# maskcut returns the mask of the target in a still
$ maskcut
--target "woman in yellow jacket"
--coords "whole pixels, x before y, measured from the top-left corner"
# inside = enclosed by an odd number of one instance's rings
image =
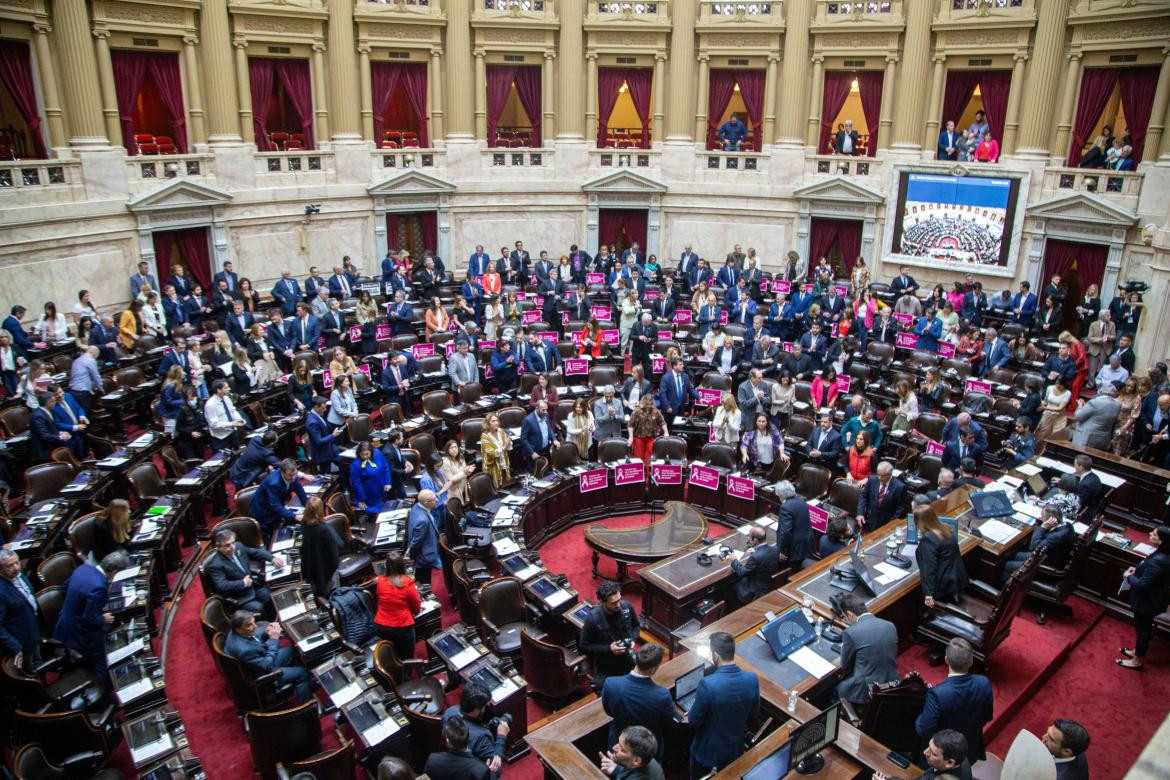
[[[142,313],[143,304],[141,300],[135,299],[130,304],[128,308],[120,314],[119,325],[119,340],[124,349],[130,353],[134,350],[138,341],[144,332]]]

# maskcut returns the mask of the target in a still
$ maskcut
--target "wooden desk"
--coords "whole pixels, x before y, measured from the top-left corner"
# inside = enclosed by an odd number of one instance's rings
[[[690,549],[707,535],[707,521],[701,513],[691,506],[677,501],[668,501],[665,506],[666,511],[663,517],[647,525],[633,528],[610,528],[600,524],[587,527],[584,536],[585,542],[592,551],[593,577],[599,576],[597,565],[602,554],[618,562],[618,582],[625,581],[628,565],[632,563],[648,563],[672,556],[684,549]]]
[[[1125,484],[1114,490],[1110,501],[1106,502],[1102,510],[1110,522],[1126,526],[1133,526],[1147,530],[1163,522],[1166,516],[1167,487],[1170,483],[1170,472],[1145,463],[1117,456],[1111,453],[1064,441],[1052,441],[1046,442],[1044,454],[1055,460],[1071,463],[1077,455],[1086,454],[1092,458],[1094,470],[1114,475],[1125,480]]]

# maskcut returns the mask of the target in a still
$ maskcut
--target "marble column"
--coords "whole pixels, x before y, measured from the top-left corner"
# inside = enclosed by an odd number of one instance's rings
[[[775,129],[777,92],[776,81],[779,72],[780,54],[769,54],[766,75],[763,125],[761,136],[761,144],[765,145],[770,143],[774,137]]]
[[[878,145],[878,150],[886,150],[890,149],[893,120],[893,99],[898,59],[898,55],[886,55],[886,66],[883,78],[882,93],[879,116]]]
[[[374,138],[371,70],[370,53],[371,49],[368,42],[363,40],[358,45],[358,59],[361,103],[360,107],[362,136],[365,140],[374,142],[376,148],[378,145],[378,140]],[[429,84],[434,79],[428,79]]]
[[[809,92],[806,129],[804,142],[805,146],[811,146],[817,155],[825,152],[818,148],[819,142],[824,80],[823,69],[824,55],[816,54],[812,58],[811,88]]]
[[[665,70],[666,56],[665,52],[656,52],[655,57],[655,64],[652,87],[653,101],[651,128],[651,142],[662,142],[664,134],[665,104]]]
[[[585,12],[585,0],[558,0],[557,9],[560,22],[558,44],[557,112],[558,116],[557,140],[574,141],[583,141],[585,136],[585,117],[586,113],[584,83],[585,78],[583,29]],[[660,82],[656,76],[654,87],[656,98],[660,88]]]
[[[1081,80],[1083,55],[1081,51],[1072,51],[1067,56],[1067,66],[1065,70],[1062,94],[1057,120],[1053,151],[1056,156],[1067,155],[1071,140],[1071,131],[1075,116],[1077,97]]]
[[[586,56],[586,99],[585,122],[585,135],[595,140],[598,129],[598,96],[597,92],[598,78],[597,53],[590,52]]]
[[[328,92],[329,118],[332,125],[334,141],[355,142],[361,139],[360,127],[358,70],[354,29],[354,0],[328,0],[329,17],[328,24]],[[321,92],[316,97],[317,102],[326,103]]]
[[[325,57],[326,47],[325,43],[317,42],[312,45],[312,80],[313,102],[316,116],[314,137],[317,144],[331,138],[330,129],[330,102],[327,98],[327,85]]]
[[[698,55],[698,92],[696,108],[694,139],[697,143],[704,144],[708,130],[709,77],[709,55],[705,54]]]
[[[183,60],[187,108],[189,117],[188,152],[193,152],[194,144],[203,145],[207,143],[206,131],[197,57],[198,37],[188,35],[183,37]]]
[[[543,53],[541,76],[542,86],[541,146],[546,146],[555,136],[556,121],[554,99],[556,52],[550,50]]]
[[[1162,51],[1163,59],[1152,106],[1151,116],[1143,146],[1143,161],[1153,162],[1155,153],[1161,146],[1165,129],[1167,108],[1170,103],[1170,47],[1164,47]]]
[[[922,128],[927,120],[926,111],[928,94],[920,80],[920,76],[928,72],[931,55],[931,24],[934,4],[933,0],[905,0],[903,6],[906,22],[902,55],[902,78],[898,80],[898,89],[894,106],[895,115],[891,148],[895,150],[916,151],[921,150]],[[933,118],[937,133],[937,116]],[[936,74],[941,66],[936,62]]]
[[[935,148],[940,127],[942,104],[946,78],[945,64],[946,56],[939,54],[933,57],[933,66],[930,90],[930,101],[927,111],[927,118],[923,137],[922,148],[927,149]]]
[[[252,111],[252,100],[250,84],[247,49],[248,44],[245,37],[238,35],[233,38],[233,45],[235,49],[236,75],[237,90],[239,95],[238,112],[241,136],[244,143],[252,144],[256,143]]]
[[[1054,154],[1064,154],[1060,147],[1053,146],[1052,123],[1058,86],[1063,75],[1064,51],[1069,3],[1065,0],[1039,0],[1031,61],[1028,68],[1023,98],[1023,107],[1016,156],[1046,159]]]
[[[697,14],[697,0],[671,0],[670,9],[672,30],[670,41],[669,100],[666,111],[666,140],[684,142],[692,140],[695,112],[695,22]],[[706,113],[705,101],[700,103],[701,110]],[[593,90],[597,89],[594,78]]]
[[[434,148],[436,139],[442,139],[445,134],[442,49],[437,46],[430,49],[430,74],[428,82],[431,86],[431,110],[430,145]]]
[[[486,139],[487,133],[486,110],[486,64],[485,60],[486,52],[480,48],[474,50],[474,70],[475,74],[474,97],[475,137],[481,139]]]
[[[220,144],[237,144],[241,142],[241,107],[245,93],[238,91],[238,74],[233,74],[232,40],[226,3],[209,2],[200,8],[200,39],[199,52],[202,65],[202,74],[207,90],[206,117],[209,143],[213,145]],[[251,129],[249,89],[247,102],[249,109],[248,129]],[[246,55],[244,72],[246,77]]]
[[[809,36],[810,22],[815,5],[814,0],[787,0],[784,4],[786,30],[783,43],[784,56],[779,80],[769,86],[777,105],[781,106],[777,130],[776,143],[783,146],[804,147],[804,117],[799,107],[808,104],[809,70]]]
[[[112,58],[108,41],[111,34],[107,29],[94,29],[93,34],[96,41],[96,56],[98,67],[98,74],[106,136],[115,147],[123,142],[116,85],[112,64]]]
[[[1013,58],[1013,69],[1010,85],[1009,98],[1006,113],[1004,136],[1001,140],[1001,153],[1006,154],[1014,153],[1019,127],[1019,111],[1023,88],[1025,65],[1028,59],[1028,52],[1016,52]]]
[[[86,0],[58,0],[53,7],[61,72],[61,83],[64,89],[65,114],[70,133],[70,146],[105,146],[113,143],[120,144],[120,132],[110,135],[104,122],[97,75],[97,65]]]
[[[443,4],[447,16],[445,44],[447,88],[446,124],[448,137],[455,140],[472,141],[477,125],[472,110],[486,88],[485,80],[477,79],[474,83],[466,77],[472,72],[471,2],[453,2]],[[484,136],[486,136],[486,111]]]
[[[33,25],[34,38],[33,42],[41,84],[43,107],[47,129],[47,145],[50,149],[64,147],[67,143],[58,84],[53,57],[51,56],[48,35],[52,28],[47,24],[38,23]]]

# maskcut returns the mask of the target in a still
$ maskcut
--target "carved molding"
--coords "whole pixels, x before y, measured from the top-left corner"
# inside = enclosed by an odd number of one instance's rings
[[[115,2],[106,2],[103,9],[103,16],[110,20],[178,26],[186,26],[186,10],[179,8],[164,6]]]
[[[890,48],[891,34],[883,29],[869,32],[817,34],[816,39],[816,45],[819,50],[828,49],[859,49]]]
[[[709,47],[746,48],[762,48],[775,50],[776,33],[772,32],[762,32],[760,33],[720,33],[705,34],[701,40]]]
[[[1016,29],[990,28],[974,28],[961,30],[947,31],[945,37],[947,45],[966,46],[984,46],[1016,43],[1020,38],[1020,31]]]
[[[276,33],[300,35],[316,35],[319,31],[319,24],[313,20],[286,17],[263,15],[254,16],[245,14],[236,18],[236,25],[246,31],[254,33]]]
[[[594,45],[619,46],[643,46],[652,47],[657,45],[660,41],[660,35],[652,31],[626,31],[609,30],[605,31],[589,31],[589,41]]]
[[[1170,20],[1162,19],[1148,19],[1140,21],[1123,21],[1083,25],[1082,34],[1084,41],[1109,41],[1150,39],[1161,43],[1170,37]]]
[[[402,24],[368,23],[364,25],[364,29],[369,37],[382,39],[403,40],[432,41],[435,37],[436,27]]]

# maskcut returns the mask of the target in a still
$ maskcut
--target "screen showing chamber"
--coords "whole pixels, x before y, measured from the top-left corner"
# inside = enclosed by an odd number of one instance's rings
[[[1019,186],[1016,179],[975,176],[954,176],[903,172],[901,176],[892,252],[897,255],[948,264],[968,264],[988,266],[1006,266]]]

